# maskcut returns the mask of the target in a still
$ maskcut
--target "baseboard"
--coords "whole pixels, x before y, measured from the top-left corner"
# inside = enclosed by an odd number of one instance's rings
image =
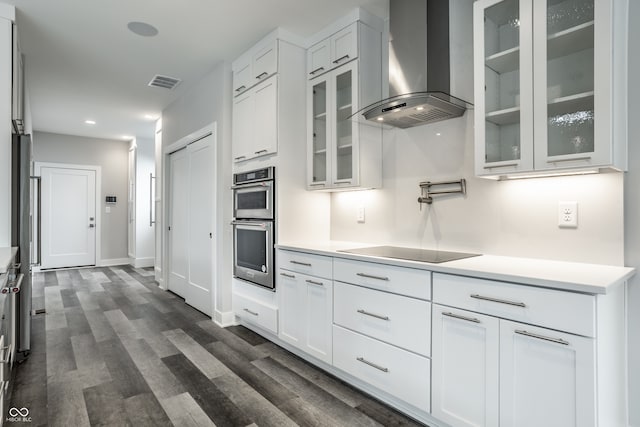
[[[222,312],[214,309],[214,315],[213,320],[218,326],[223,327],[232,326],[237,324],[235,318],[234,312],[232,311],[226,312]]]
[[[130,262],[129,258],[120,258],[118,259],[103,259],[98,262],[97,266],[104,267],[123,265],[130,264]]]
[[[144,258],[136,258],[130,259],[130,264],[134,266],[136,268],[153,267],[155,263],[155,257],[146,257]]]

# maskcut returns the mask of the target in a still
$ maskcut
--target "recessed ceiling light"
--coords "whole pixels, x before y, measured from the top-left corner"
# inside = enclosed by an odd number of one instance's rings
[[[377,119],[378,121],[382,121],[385,119],[382,117],[378,117]]]
[[[441,133],[439,132],[435,134],[437,135],[435,136],[441,136]]]
[[[147,23],[135,21],[132,21],[127,24],[128,29],[134,33],[141,36],[146,37],[152,37],[157,35],[159,31],[153,26]]]
[[[423,106],[418,106],[420,107],[416,107],[417,112],[418,111],[420,111],[424,110],[424,107]]]
[[[93,120],[85,120],[85,124],[91,125],[95,125],[97,123]]]

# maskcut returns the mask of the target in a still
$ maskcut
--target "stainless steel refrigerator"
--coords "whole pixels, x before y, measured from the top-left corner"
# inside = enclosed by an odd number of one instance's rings
[[[32,143],[30,135],[21,135],[13,134],[12,147],[12,246],[19,247],[15,262],[21,264],[18,273],[23,274],[22,286],[16,296],[17,300],[15,305],[16,313],[11,313],[15,322],[16,332],[14,347],[16,351],[16,361],[28,356],[31,348],[32,282],[33,219],[34,191],[34,180],[32,176]]]

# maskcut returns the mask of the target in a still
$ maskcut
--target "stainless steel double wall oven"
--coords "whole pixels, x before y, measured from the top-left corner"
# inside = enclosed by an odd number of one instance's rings
[[[275,289],[274,272],[275,265],[274,261],[275,203],[275,193],[274,166],[252,171],[234,174],[233,196],[234,218],[232,223],[234,232],[234,277],[273,290]]]

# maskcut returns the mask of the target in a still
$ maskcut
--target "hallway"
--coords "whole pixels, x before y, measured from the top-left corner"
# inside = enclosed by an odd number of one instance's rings
[[[291,425],[322,426],[417,425],[410,420],[243,327],[218,328],[209,318],[185,304],[178,296],[158,289],[151,269],[136,269],[129,266],[118,266],[39,273],[34,275],[33,309],[46,308],[46,313],[33,316],[32,352],[29,358],[17,367],[12,398],[9,407],[28,408],[32,426],[86,426],[91,425],[174,426],[282,426]]]

